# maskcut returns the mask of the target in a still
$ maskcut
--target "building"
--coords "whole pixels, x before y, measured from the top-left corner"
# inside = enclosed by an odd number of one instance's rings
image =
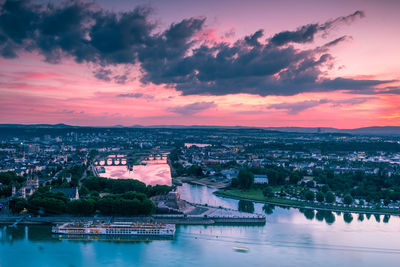
[[[12,189],[12,197],[20,197],[25,199],[33,194],[39,187],[39,179],[37,175],[32,173],[31,169],[30,171],[29,169],[26,183],[26,185],[17,190],[15,186],[13,184]]]
[[[269,181],[267,175],[265,175],[255,174],[254,177],[254,184],[268,184]]]

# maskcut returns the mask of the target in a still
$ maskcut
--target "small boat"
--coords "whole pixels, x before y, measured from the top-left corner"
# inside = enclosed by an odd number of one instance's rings
[[[247,252],[250,250],[248,248],[240,247],[233,247],[233,250],[239,252]]]

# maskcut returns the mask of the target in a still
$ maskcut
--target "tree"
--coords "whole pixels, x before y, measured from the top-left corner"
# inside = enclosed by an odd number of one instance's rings
[[[270,186],[266,186],[266,188],[265,186],[262,192],[264,196],[270,198],[274,196],[274,193],[271,187]]]
[[[323,202],[325,198],[324,194],[322,192],[318,191],[316,195],[316,198],[318,202]]]
[[[233,178],[231,181],[231,186],[235,188],[238,187],[238,179],[237,178]]]
[[[353,198],[350,194],[346,194],[343,199],[343,203],[347,205],[349,205],[353,203]]]
[[[10,200],[9,204],[10,210],[14,213],[19,213],[24,210],[27,204],[26,200],[22,198],[14,198]]]
[[[328,185],[323,185],[321,189],[321,190],[323,193],[327,193],[330,189]]]
[[[83,184],[79,190],[79,195],[82,196],[80,197],[85,196],[89,194],[89,191]]]
[[[304,195],[306,200],[311,201],[313,201],[315,197],[315,196],[314,192],[313,192],[309,190],[307,190]]]
[[[334,192],[328,191],[326,194],[325,198],[327,203],[334,203],[335,201],[335,197],[333,193]]]
[[[247,170],[240,170],[238,176],[238,183],[240,188],[247,189],[251,188],[254,183],[254,174]]]
[[[67,212],[73,214],[89,215],[94,213],[95,211],[95,206],[96,204],[94,200],[92,199],[83,199],[81,200],[74,200],[68,203],[67,208]]]
[[[389,198],[385,198],[384,201],[384,206],[388,206],[390,203],[391,202]]]
[[[188,174],[191,175],[198,177],[200,177],[204,175],[201,166],[195,165],[193,165],[188,168]]]

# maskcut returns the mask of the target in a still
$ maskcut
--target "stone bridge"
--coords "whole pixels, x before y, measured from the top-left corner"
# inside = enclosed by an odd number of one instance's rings
[[[133,164],[129,164],[138,158],[139,158],[143,161],[162,160],[166,160],[168,155],[168,153],[139,153],[134,156],[118,155],[110,155],[100,156],[96,157],[93,161],[93,165],[96,166],[128,166]]]

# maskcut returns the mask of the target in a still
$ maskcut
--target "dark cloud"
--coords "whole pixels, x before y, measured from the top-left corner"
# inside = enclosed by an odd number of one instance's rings
[[[251,35],[245,37],[245,41],[246,41],[248,45],[253,46],[259,46],[261,45],[259,41],[259,40],[264,34],[263,30],[258,30],[258,31]]]
[[[205,26],[205,18],[189,18],[172,24],[163,31],[156,31],[158,25],[151,20],[151,9],[147,6],[139,6],[130,11],[116,12],[104,10],[95,4],[76,0],[68,1],[57,4],[37,4],[26,1],[6,1],[0,5],[0,54],[6,58],[15,58],[22,51],[36,51],[43,55],[45,61],[56,64],[62,61],[63,57],[71,57],[78,63],[84,62],[96,66],[93,73],[96,78],[123,84],[128,80],[129,72],[119,73],[113,67],[121,64],[138,66],[141,70],[141,82],[159,84],[175,88],[184,95],[221,95],[243,93],[262,95],[293,95],[304,92],[319,92],[341,90],[352,92],[374,92],[377,86],[391,81],[371,80],[359,80],[340,78],[332,79],[326,78],[326,70],[333,66],[333,58],[329,53],[329,48],[350,37],[343,36],[314,49],[302,49],[293,47],[291,43],[308,43],[313,41],[317,33],[325,34],[331,29],[342,24],[347,24],[365,15],[360,11],[322,23],[316,23],[303,26],[294,31],[283,31],[266,40],[261,40],[264,31],[260,30],[233,43],[215,42],[211,43],[198,37]]]
[[[361,11],[357,11],[350,15],[339,17],[335,19],[326,22],[322,24],[317,23],[305,25],[301,27],[294,31],[285,31],[275,34],[270,40],[271,44],[279,46],[285,45],[289,43],[309,43],[313,41],[316,34],[320,32],[324,32],[325,33],[332,28],[337,26],[340,24],[345,23],[349,24],[358,18],[362,18],[366,15]]]
[[[111,77],[110,76],[112,75],[112,71],[107,69],[100,68],[100,69],[94,71],[93,73],[96,78],[100,80],[107,81],[111,81]]]
[[[136,98],[153,99],[154,97],[150,95],[141,93],[127,93],[125,94],[118,94],[117,97],[121,97]]]
[[[114,76],[114,81],[119,84],[125,84],[128,79],[128,75],[127,77],[128,74],[124,74],[122,75],[118,75]]]
[[[190,116],[200,112],[211,108],[215,108],[217,105],[213,102],[195,102],[195,103],[179,106],[167,108],[167,111],[180,114],[186,116]]]

